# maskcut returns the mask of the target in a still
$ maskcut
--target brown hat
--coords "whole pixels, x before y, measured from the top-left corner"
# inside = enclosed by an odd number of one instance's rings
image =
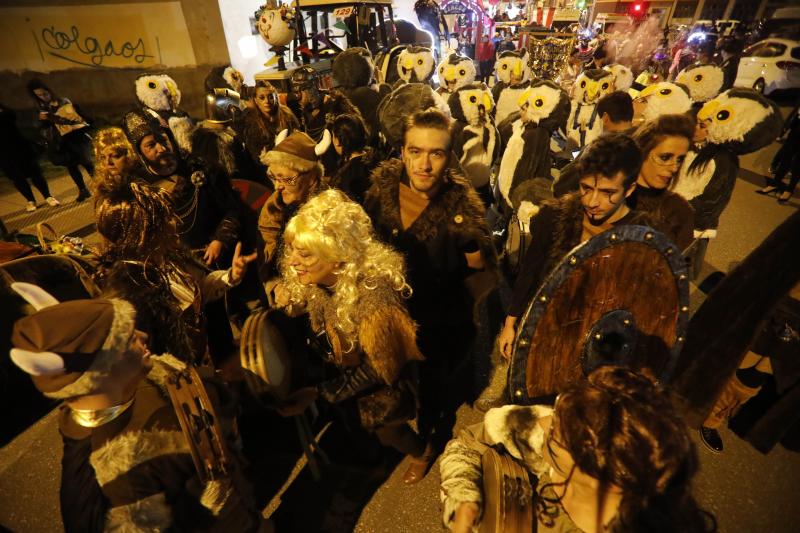
[[[66,399],[90,394],[96,391],[103,377],[107,376],[114,365],[126,350],[134,331],[135,311],[130,303],[116,299],[95,299],[49,304],[33,314],[18,320],[13,327],[11,358],[17,366],[32,376],[35,386],[49,398]],[[20,284],[40,290],[37,286],[16,283],[11,286],[16,290]],[[18,290],[22,296],[28,299],[27,295]]]
[[[304,173],[318,167],[322,175],[323,168],[318,157],[327,150],[330,145],[330,133],[326,130],[319,144],[315,143],[306,133],[298,131],[291,133],[282,140],[279,134],[275,148],[269,151],[263,150],[260,158],[262,163],[268,167],[275,165],[285,166],[293,170]]]

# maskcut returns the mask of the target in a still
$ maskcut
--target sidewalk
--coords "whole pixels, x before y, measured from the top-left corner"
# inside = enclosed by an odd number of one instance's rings
[[[38,208],[35,212],[25,212],[27,201],[14,187],[10,180],[4,177],[0,178],[0,219],[9,231],[36,235],[36,225],[41,222],[47,222],[59,236],[66,234],[83,238],[87,244],[97,244],[98,238],[95,232],[93,205],[91,198],[78,204],[74,200],[78,193],[76,188],[65,168],[52,166],[48,163],[42,163],[43,172],[53,196],[61,202],[61,206],[53,207],[46,204],[37,190],[33,188]],[[91,189],[91,178],[84,173],[84,178]]]

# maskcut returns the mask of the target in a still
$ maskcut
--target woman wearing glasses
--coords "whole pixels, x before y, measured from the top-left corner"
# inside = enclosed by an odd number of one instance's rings
[[[490,410],[482,423],[469,427],[447,445],[441,461],[441,489],[445,525],[454,532],[470,532],[488,512],[484,504],[482,456],[490,447],[501,448],[539,480],[533,496],[534,514],[538,531],[563,532],[702,532],[716,530],[713,518],[698,508],[690,493],[690,483],[699,466],[696,451],[684,422],[677,416],[667,396],[650,378],[620,367],[603,366],[558,396],[554,407],[510,405]]]
[[[267,293],[269,297],[273,283],[269,282],[277,273],[275,258],[280,246],[281,235],[288,220],[307,199],[319,190],[324,169],[319,156],[328,149],[330,144],[325,145],[323,140],[317,145],[306,133],[295,131],[276,144],[274,148],[261,154],[261,163],[268,168],[267,175],[276,189],[262,207],[258,222],[259,231],[264,242],[263,255],[261,259],[259,271],[262,281],[268,282]]]
[[[695,121],[691,116],[674,114],[661,116],[640,126],[633,136],[641,151],[643,163],[637,181],[637,187],[628,200],[629,208],[642,212],[649,213],[656,222],[656,229],[662,232],[676,244],[682,252],[693,242],[694,214],[688,202],[679,195],[667,189],[677,176],[693,139],[695,130]]]

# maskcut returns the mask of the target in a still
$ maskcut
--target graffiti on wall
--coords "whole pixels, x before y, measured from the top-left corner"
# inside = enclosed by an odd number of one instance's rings
[[[196,62],[192,45],[180,1],[121,4],[0,8],[0,49],[5,51],[0,69],[17,71],[32,70],[45,72],[76,68],[102,69],[194,66]]]
[[[141,65],[147,60],[155,57],[148,53],[144,40],[140,37],[133,42],[128,40],[115,42],[111,38],[104,42],[92,35],[82,36],[78,27],[74,25],[67,31],[60,31],[53,26],[43,28],[40,35],[41,39],[37,38],[37,45],[42,46],[50,55],[78,65],[93,67],[103,67],[106,58],[119,58],[132,60],[132,65]]]

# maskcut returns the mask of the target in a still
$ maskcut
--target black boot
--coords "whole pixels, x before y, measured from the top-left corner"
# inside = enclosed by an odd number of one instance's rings
[[[79,189],[79,193],[75,200],[75,202],[81,202],[91,197],[91,194],[87,188],[81,188],[83,189]]]
[[[716,429],[706,427],[702,426],[699,431],[701,440],[706,447],[713,453],[723,453],[723,442],[719,433]]]

